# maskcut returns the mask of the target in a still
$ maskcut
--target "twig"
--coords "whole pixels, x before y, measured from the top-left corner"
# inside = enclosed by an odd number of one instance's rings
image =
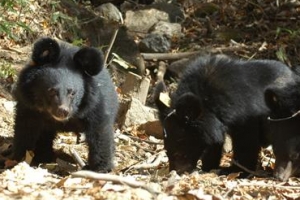
[[[148,191],[153,194],[157,194],[159,193],[152,188],[141,182],[134,180],[129,179],[125,177],[121,177],[116,175],[106,174],[98,173],[90,171],[82,170],[83,171],[78,171],[71,174],[73,178],[74,177],[87,178],[97,180],[110,181],[121,184],[124,184],[134,188],[142,188]]]
[[[12,51],[17,53],[24,54],[24,52],[12,47],[3,47],[5,48],[0,48],[0,51]]]
[[[250,170],[242,165],[238,163],[238,162],[233,159],[231,160],[232,164],[233,164],[240,168],[246,172],[255,176],[260,177],[268,177],[264,175],[251,170]]]
[[[71,148],[70,147],[70,151],[69,149],[71,155],[73,158],[78,164],[82,169],[85,165],[84,161],[83,161],[75,149]]]
[[[144,148],[140,145],[136,143],[132,143],[131,145],[136,146],[138,148],[143,150],[143,151],[152,153],[152,154],[156,152],[152,150],[147,149],[149,148]]]
[[[279,185],[281,184],[272,185],[270,184],[252,183],[242,183],[237,186],[240,186],[245,187],[246,185],[246,187],[250,186],[265,187],[271,187],[283,189],[293,189],[300,190],[300,186],[299,185],[297,186]]]
[[[114,43],[119,30],[119,26],[115,31],[112,37],[107,50],[105,54],[104,61],[105,66],[109,66],[107,64],[108,57],[112,48],[112,47]],[[119,11],[118,13],[120,17],[121,23],[122,25],[124,22],[122,16],[122,15]]]
[[[141,54],[145,60],[155,60],[153,59],[160,60],[177,60],[191,56],[199,54],[200,55],[204,55],[212,53],[213,54],[221,53],[224,51],[232,51],[241,50],[242,47],[247,48],[244,46],[238,45],[240,46],[235,46],[223,47],[215,48],[211,49],[209,48],[198,51],[188,52],[170,53],[141,53]]]
[[[141,142],[145,142],[149,144],[162,145],[163,145],[163,142],[156,142],[148,140],[140,139],[140,138],[128,135],[127,136],[133,140]]]
[[[154,161],[150,163],[145,163],[137,164],[132,166],[127,170],[134,169],[149,169],[157,167],[161,162],[161,161],[165,154],[164,151],[160,151],[157,155]]]
[[[155,60],[153,59],[162,60],[176,60],[188,57],[196,54],[203,53],[203,51],[193,51],[195,52],[190,52],[172,53],[141,53],[142,57],[146,60]]]
[[[109,55],[115,40],[118,32],[119,30],[119,28],[117,28],[114,33],[112,37],[107,50],[105,54],[104,62],[105,66],[107,66],[107,62],[108,58]]]
[[[156,78],[157,76],[157,81],[163,81],[163,79],[167,69],[166,63],[162,61],[160,61],[159,64],[157,73]]]

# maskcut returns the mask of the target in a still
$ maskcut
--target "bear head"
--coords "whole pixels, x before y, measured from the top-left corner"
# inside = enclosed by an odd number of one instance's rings
[[[205,127],[211,127],[203,125],[211,122],[208,118],[202,120],[203,109],[201,100],[195,94],[188,92],[178,97],[175,103],[170,108],[159,100],[159,95],[161,92],[165,92],[166,89],[163,82],[162,82],[157,85],[154,97],[155,102],[158,108],[160,115],[160,119],[162,123],[164,132],[164,146],[166,150],[169,161],[169,170],[176,170],[177,173],[190,172],[196,168],[197,163],[206,147],[210,142],[218,140],[215,135],[210,134],[210,130],[205,130]],[[220,139],[221,143],[224,138]]]
[[[100,73],[103,68],[103,57],[101,52],[95,48],[89,47],[78,48],[69,44],[60,43],[50,38],[42,38],[35,43],[32,54],[32,62],[21,72],[16,93],[17,100],[20,100],[32,108],[50,114],[56,121],[63,121],[67,120],[79,112],[81,103],[85,97],[86,91],[91,81]]]

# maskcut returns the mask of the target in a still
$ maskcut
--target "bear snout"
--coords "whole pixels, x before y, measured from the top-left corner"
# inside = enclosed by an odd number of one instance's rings
[[[66,118],[69,114],[69,109],[68,109],[64,107],[60,107],[59,109],[58,107],[57,113],[59,117]]]
[[[63,106],[59,106],[56,110],[52,110],[51,114],[54,119],[58,121],[64,121],[68,120],[69,117],[71,112],[70,108],[66,106],[62,105]]]
[[[196,163],[194,166],[194,162],[192,165],[192,163],[185,160],[177,160],[175,161],[170,161],[169,164],[169,171],[175,170],[178,174],[182,174],[186,172],[189,173],[191,173],[196,167]]]
[[[291,177],[293,174],[294,168],[293,170],[293,165],[291,161],[280,161],[280,162],[276,160],[274,174],[275,178],[276,178],[282,181],[287,181],[289,177]]]

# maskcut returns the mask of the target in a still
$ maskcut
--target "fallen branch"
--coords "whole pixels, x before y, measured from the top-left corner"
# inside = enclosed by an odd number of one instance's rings
[[[281,189],[292,189],[299,190],[300,188],[300,186],[296,186],[282,185],[278,184],[274,185],[273,184],[257,183],[241,183],[237,186],[242,187],[247,187],[251,186],[258,187],[271,187]],[[282,184],[285,184],[285,182],[282,182]]]
[[[157,142],[148,140],[141,139],[137,137],[128,135],[125,136],[127,136],[131,139],[139,142],[144,142],[149,144],[162,145],[163,145],[163,142],[161,141]]]
[[[146,60],[155,60],[153,59],[160,60],[176,60],[184,58],[197,54],[203,53],[203,51],[193,51],[195,52],[190,52],[172,53],[141,53],[141,54],[145,61]]]
[[[240,164],[236,161],[233,159],[231,160],[232,164],[233,164],[240,168],[246,172],[255,176],[260,177],[267,177],[267,176],[260,173],[258,173],[247,168]]]
[[[153,153],[151,154],[155,153],[155,151],[151,150],[150,150],[147,148],[143,147],[140,145],[136,143],[132,143],[131,145],[135,146],[139,149],[142,149],[143,151]]]
[[[105,66],[108,66],[108,63],[107,62],[110,52],[115,41],[118,33],[119,31],[119,26],[114,32],[114,33],[112,37],[107,50],[104,57],[104,62]],[[122,19],[122,15],[119,11],[118,13],[120,17],[121,23],[122,26],[124,24],[123,17]]]
[[[156,78],[157,76],[157,81],[162,81],[164,80],[164,76],[166,72],[167,68],[166,63],[162,61],[160,61],[159,64],[157,73]]]
[[[234,46],[224,47],[220,47],[211,49],[205,49],[198,51],[188,52],[170,53],[141,53],[141,54],[145,61],[146,60],[178,60],[184,58],[185,58],[196,55],[197,54],[201,55],[212,54],[221,54],[225,51],[233,51],[240,50],[244,48],[246,48],[246,46],[238,45]]]
[[[165,155],[165,152],[164,151],[160,151],[157,155],[155,155],[156,157],[154,161],[150,163],[145,163],[143,160],[143,163],[134,165],[129,168],[128,170],[133,169],[149,169],[153,168],[158,167],[162,160]]]
[[[69,149],[71,155],[76,162],[77,164],[78,162],[78,164],[82,169],[85,165],[85,163],[84,162],[79,155],[75,149],[71,148],[70,147],[70,151]]]
[[[129,179],[125,177],[121,177],[116,175],[106,174],[98,173],[90,171],[83,170],[81,171],[76,171],[78,172],[71,173],[72,177],[88,178],[90,179],[106,181],[111,181],[115,183],[124,184],[134,188],[142,188],[148,191],[153,194],[157,194],[159,193],[152,188],[141,182],[134,180]]]
[[[114,43],[119,30],[119,28],[117,28],[114,32],[114,33],[112,37],[107,50],[104,57],[104,62],[105,66],[109,66],[108,65],[107,61],[111,50]]]

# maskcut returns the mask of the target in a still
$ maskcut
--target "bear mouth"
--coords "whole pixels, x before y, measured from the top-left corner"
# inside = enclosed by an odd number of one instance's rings
[[[68,121],[70,117],[70,109],[63,108],[59,107],[61,108],[58,108],[54,110],[49,110],[50,115],[57,121],[64,122],[64,121]]]
[[[69,120],[69,116],[65,117],[60,116],[56,116],[52,114],[52,116],[56,121],[65,122],[63,121],[68,121]]]

